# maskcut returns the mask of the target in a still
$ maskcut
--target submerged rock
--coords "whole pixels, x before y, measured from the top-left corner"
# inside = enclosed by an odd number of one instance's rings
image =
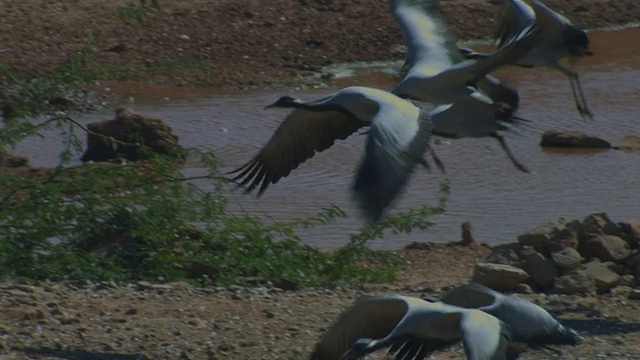
[[[593,148],[611,148],[611,144],[607,141],[597,137],[588,135],[582,132],[559,129],[554,129],[546,132],[542,135],[540,146],[547,147],[570,147]]]

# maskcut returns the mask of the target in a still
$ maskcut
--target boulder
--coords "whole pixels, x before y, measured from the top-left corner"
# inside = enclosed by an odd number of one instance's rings
[[[558,274],[558,270],[555,264],[549,259],[547,259],[541,254],[537,252],[534,256],[530,256],[526,259],[524,268],[535,283],[543,287],[548,287],[554,284],[555,279]]]
[[[637,254],[634,254],[625,261],[625,265],[628,267],[634,267],[640,265],[640,253],[635,253]]]
[[[572,272],[559,277],[556,280],[554,285],[556,292],[563,294],[587,294],[594,293],[596,289],[595,284],[595,280],[587,275],[581,272]]]
[[[112,120],[107,120],[93,123],[88,125],[89,130],[86,149],[80,161],[108,161],[122,158],[132,161],[144,160],[148,156],[138,144],[142,144],[155,153],[174,155],[178,155],[180,147],[177,136],[172,134],[171,128],[158,119],[143,116],[129,109],[119,108],[116,112],[116,117]],[[116,139],[115,142],[108,138]]]
[[[548,250],[551,252],[558,251],[566,248],[570,248],[577,249],[579,245],[578,234],[578,230],[573,227],[565,227],[552,237],[550,243],[549,241]]]
[[[551,258],[556,265],[561,268],[571,270],[575,269],[579,267],[581,262],[581,256],[579,252],[575,249],[570,247],[565,248],[565,249],[551,253]]]
[[[614,222],[610,219],[606,213],[595,213],[585,217],[582,223],[582,238],[592,234],[603,234],[608,235],[621,236],[623,232],[619,225]]]
[[[508,265],[520,268],[523,264],[517,254],[513,250],[505,248],[500,249],[494,249],[487,257],[483,262],[490,263]]]
[[[640,248],[640,220],[633,219],[617,223],[620,228],[622,233],[620,236],[629,244],[630,248],[635,249]]]
[[[583,274],[591,278],[595,281],[596,290],[599,292],[603,292],[607,291],[611,288],[616,286],[620,283],[621,277],[613,271],[608,268],[604,264],[597,261],[593,261],[584,265],[579,271]]]
[[[568,222],[566,218],[560,217],[558,218],[518,236],[518,242],[523,246],[527,245],[537,247],[547,247],[553,238],[564,229]]]
[[[610,261],[619,262],[629,257],[631,254],[628,244],[624,240],[619,237],[610,235],[593,235],[593,236],[585,240],[580,247],[580,252],[584,258],[596,258],[602,261]]]
[[[554,129],[546,132],[542,135],[540,146],[545,147],[568,147],[591,148],[611,148],[611,144],[607,141],[597,137],[591,136],[581,132],[559,129]]]
[[[504,291],[513,290],[516,286],[518,284],[530,276],[524,270],[508,265],[485,263],[478,263],[475,267],[472,280],[476,282],[497,290]]]

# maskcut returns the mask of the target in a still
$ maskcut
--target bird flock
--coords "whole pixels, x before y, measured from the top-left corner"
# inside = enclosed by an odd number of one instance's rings
[[[503,16],[495,36],[497,44],[495,51],[485,54],[459,46],[445,25],[438,0],[392,0],[391,9],[408,47],[403,79],[389,91],[361,86],[347,87],[320,99],[308,101],[285,95],[266,107],[292,109],[268,142],[257,155],[243,166],[230,172],[233,181],[250,193],[256,190],[258,196],[313,156],[366,127],[367,138],[363,155],[353,181],[352,197],[368,223],[378,223],[402,191],[418,164],[430,169],[429,156],[444,173],[444,166],[431,147],[432,136],[451,138],[495,138],[516,168],[523,172],[530,172],[512,153],[500,132],[512,130],[529,121],[516,115],[520,99],[518,90],[490,75],[498,68],[511,65],[528,68],[547,67],[561,72],[569,78],[576,109],[583,118],[592,118],[577,74],[558,63],[560,59],[593,55],[586,32],[572,25],[570,21],[536,0],[502,0]],[[467,283],[437,300],[395,295],[362,297],[342,313],[313,349],[310,360],[356,360],[385,347],[396,360],[420,360],[461,340],[468,359],[479,360],[516,359],[519,353],[512,346],[514,342],[535,346],[551,344],[580,344],[581,338],[576,332],[562,325],[544,309],[524,299],[503,294],[475,283]]]
[[[495,138],[514,166],[524,173],[530,172],[511,152],[501,132],[512,130],[530,121],[516,115],[520,100],[518,90],[490,75],[495,69],[511,65],[530,68],[545,66],[562,72],[569,77],[577,110],[585,118],[591,117],[578,75],[557,62],[564,57],[576,58],[592,54],[586,32],[572,25],[570,21],[536,0],[503,0],[503,16],[496,34],[497,49],[487,54],[459,47],[445,24],[438,0],[392,0],[391,10],[407,44],[408,54],[403,68],[407,73],[398,84],[388,91],[364,86],[350,86],[318,100],[307,101],[290,96],[284,96],[265,108],[283,108],[292,109],[271,138],[255,157],[243,166],[228,173],[233,181],[247,193],[257,190],[257,197],[261,196],[271,184],[275,184],[317,153],[326,150],[338,140],[343,140],[366,126],[366,145],[351,188],[352,198],[368,223],[378,223],[397,199],[418,165],[430,169],[428,154],[444,173],[444,166],[431,147],[432,136],[451,138]]]

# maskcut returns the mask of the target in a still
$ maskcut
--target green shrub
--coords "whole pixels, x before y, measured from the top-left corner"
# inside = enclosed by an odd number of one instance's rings
[[[190,149],[185,156],[200,159],[204,174],[190,178],[181,172],[175,158],[153,155],[143,163],[100,163],[71,166],[71,159],[77,158],[84,149],[81,137],[87,130],[71,117],[59,115],[38,123],[34,117],[46,110],[41,105],[42,100],[53,95],[64,95],[65,86],[81,84],[89,72],[85,62],[91,50],[79,54],[77,59],[42,78],[25,80],[4,67],[0,94],[9,89],[25,96],[11,97],[16,109],[13,119],[0,129],[0,148],[14,145],[27,137],[42,136],[42,129],[55,128],[64,131],[64,148],[57,167],[17,177],[8,172],[0,172],[0,279],[18,279],[23,281],[76,279],[130,281],[142,280],[159,281],[187,280],[198,283],[233,284],[267,280],[291,282],[300,286],[332,286],[357,282],[384,282],[393,280],[398,261],[393,253],[370,250],[369,240],[383,238],[386,234],[428,229],[431,225],[430,218],[445,211],[448,183],[442,185],[442,197],[435,207],[426,206],[391,216],[381,223],[344,236],[350,242],[331,253],[305,244],[297,234],[297,230],[318,226],[330,226],[335,220],[347,216],[338,206],[329,205],[311,217],[288,222],[270,222],[245,212],[229,212],[226,194],[230,185],[219,171],[219,160],[212,154]],[[200,187],[203,182],[207,184],[206,192]]]

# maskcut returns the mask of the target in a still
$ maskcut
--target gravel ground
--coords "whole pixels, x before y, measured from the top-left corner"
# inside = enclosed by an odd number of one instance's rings
[[[489,247],[476,245],[467,247],[438,244],[427,250],[401,250],[396,253],[406,261],[396,284],[387,285],[364,285],[339,289],[313,289],[286,291],[272,286],[216,288],[212,287],[197,288],[185,283],[153,284],[143,282],[136,284],[93,283],[81,281],[62,283],[43,283],[36,286],[0,284],[0,359],[48,358],[95,359],[305,359],[315,342],[348,304],[362,294],[383,294],[398,293],[416,296],[436,296],[469,279],[475,262],[485,257],[490,251]],[[579,347],[557,346],[541,349],[529,349],[522,355],[522,359],[640,359],[640,301],[627,299],[625,288],[617,288],[611,294],[586,296],[525,295],[554,313],[566,324],[576,329],[587,340]],[[436,354],[433,359],[463,359],[462,346],[456,346],[448,351]],[[375,359],[383,359],[383,355],[376,355]]]

